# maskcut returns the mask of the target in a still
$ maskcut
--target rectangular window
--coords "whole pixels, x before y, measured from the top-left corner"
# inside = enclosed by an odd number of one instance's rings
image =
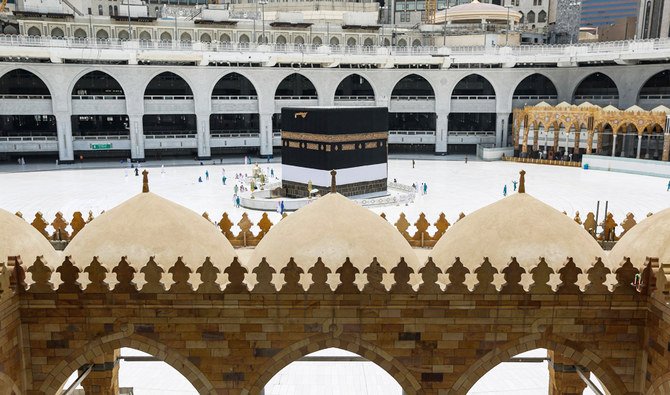
[[[425,2],[423,1],[419,1],[415,4],[417,4],[417,10],[420,11],[426,10],[425,9]]]
[[[416,8],[416,3],[413,1],[408,1],[406,4],[406,10],[410,11],[414,11]]]

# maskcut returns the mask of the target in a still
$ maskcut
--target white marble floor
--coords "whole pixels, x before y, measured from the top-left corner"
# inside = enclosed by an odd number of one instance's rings
[[[420,212],[424,212],[430,222],[434,222],[442,211],[453,224],[460,212],[467,214],[502,198],[503,186],[507,185],[508,193],[513,193],[512,181],[518,179],[518,171],[526,169],[526,192],[561,211],[565,211],[571,216],[578,210],[585,219],[585,212],[596,210],[596,202],[600,200],[601,219],[603,214],[605,201],[609,201],[609,208],[618,222],[623,221],[626,213],[632,212],[639,222],[650,212],[655,212],[670,206],[670,192],[666,192],[668,180],[662,178],[570,168],[497,162],[462,162],[427,160],[418,160],[413,170],[410,160],[390,160],[389,165],[389,178],[405,184],[427,182],[428,195],[417,195],[414,203],[408,205],[373,208],[377,212],[385,212],[394,223],[400,212],[404,212],[410,222],[414,222]],[[76,211],[100,213],[121,203],[141,191],[141,177],[135,177],[128,168],[0,173],[0,208],[13,212],[20,211],[29,219],[39,210],[50,220],[58,210],[69,218]],[[227,212],[235,223],[245,209],[234,208],[232,199],[235,172],[251,173],[251,165],[196,166],[166,167],[163,175],[160,168],[149,168],[151,191],[200,213],[207,211],[213,220],[218,220],[223,212]],[[270,166],[278,177],[281,173],[280,164],[261,164],[264,171]],[[223,187],[221,179],[222,167],[226,169],[227,185]],[[251,212],[251,220],[260,219],[261,212]],[[279,218],[277,213],[270,212],[271,219],[275,221]],[[205,179],[205,171],[209,171],[210,179]],[[199,175],[204,179],[202,183],[197,182]]]

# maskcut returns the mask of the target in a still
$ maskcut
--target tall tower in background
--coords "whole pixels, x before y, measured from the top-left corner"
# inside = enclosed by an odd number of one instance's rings
[[[594,27],[613,24],[622,19],[638,16],[639,0],[581,0],[581,26],[594,26]]]
[[[657,38],[665,38],[670,37],[670,0],[640,0],[637,29],[637,37],[642,39]]]

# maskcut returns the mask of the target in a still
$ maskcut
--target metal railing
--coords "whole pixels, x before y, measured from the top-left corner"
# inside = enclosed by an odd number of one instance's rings
[[[493,95],[452,95],[451,99],[454,100],[495,100],[497,96]]]
[[[167,134],[150,134],[153,132],[145,132],[144,136],[146,140],[147,139],[187,139],[196,138],[197,134],[195,133],[191,133],[183,134],[179,133]]]
[[[130,138],[128,134],[124,134],[126,135],[74,135],[73,138],[75,140],[81,140],[79,141],[86,140],[127,140]]]
[[[259,99],[257,95],[219,95],[215,96],[212,96],[212,100],[255,100]]]
[[[619,99],[619,95],[575,95],[573,100],[617,100]]]
[[[391,96],[391,100],[413,101],[414,100],[434,100],[436,96],[432,95],[394,95],[396,96]]]
[[[193,95],[145,95],[143,100],[193,100]]]
[[[275,96],[275,100],[316,100],[319,98],[316,96]]]
[[[72,95],[72,99],[75,100],[125,100],[125,96],[121,95]]]
[[[428,130],[414,131],[392,130],[388,132],[391,135],[406,135],[413,136],[411,135],[422,136],[431,136],[435,135],[435,131]]]
[[[451,130],[448,132],[449,136],[458,136],[460,137],[465,136],[480,137],[495,136],[497,132],[493,131],[451,131]]]
[[[337,94],[334,98],[334,101],[374,101],[376,97],[372,96],[362,95],[358,96],[354,95],[344,96],[346,95],[337,96]]]
[[[57,141],[57,136],[0,136],[0,141],[15,142],[22,142],[43,141]]]
[[[557,45],[533,45],[513,47],[491,46],[447,47],[423,46],[410,47],[396,46],[392,47],[356,45],[352,46],[336,45],[274,44],[260,44],[245,42],[207,42],[144,40],[126,40],[114,39],[100,40],[89,38],[56,38],[37,36],[13,35],[0,35],[0,46],[18,46],[56,48],[123,49],[134,50],[160,50],[207,52],[262,52],[315,54],[342,53],[357,55],[371,55],[369,54],[408,56],[421,54],[430,55],[485,55],[502,56],[563,55],[567,54],[580,55],[611,53],[630,53],[643,52],[654,53],[660,50],[670,51],[670,39],[637,40]]]
[[[512,100],[555,100],[559,97],[556,95],[514,95]]]
[[[639,98],[641,100],[670,100],[670,95],[660,94],[656,94],[658,95],[640,95]]]
[[[246,138],[250,137],[252,138],[261,136],[259,130],[250,130],[248,131],[232,132],[212,131],[210,137],[213,138]]]
[[[2,94],[4,95],[0,95],[0,99],[13,99],[11,100],[20,99],[32,99],[30,100],[39,99],[51,99],[51,95],[41,95],[19,94]]]

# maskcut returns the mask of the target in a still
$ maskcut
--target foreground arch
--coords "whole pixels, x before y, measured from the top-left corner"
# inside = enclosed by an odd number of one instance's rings
[[[72,89],[72,95],[84,95],[107,96],[124,96],[125,94],[123,88],[115,78],[104,72],[97,70],[87,73],[79,78]]]
[[[593,358],[596,354],[587,349],[585,345],[570,341],[559,336],[545,332],[522,337],[509,342],[502,346],[491,351],[482,357],[463,373],[448,393],[448,395],[466,395],[472,386],[489,371],[500,363],[506,361],[519,354],[538,348],[544,348],[558,353],[572,360],[577,364],[584,366],[598,377],[604,387],[612,394],[624,394],[628,392],[624,383],[609,365],[603,360],[597,361]]]
[[[297,342],[281,351],[273,358],[263,365],[258,371],[263,373],[259,375],[250,389],[250,394],[258,394],[276,374],[291,363],[308,354],[322,349],[334,347],[349,351],[358,354],[375,363],[392,376],[400,385],[406,394],[413,394],[420,393],[421,386],[412,373],[395,358],[378,347],[353,336],[334,336],[328,332],[307,338]]]
[[[51,96],[51,93],[44,80],[32,72],[24,69],[15,69],[6,73],[0,77],[0,94],[5,95],[32,95]]]
[[[293,97],[298,99],[307,97],[310,98],[318,97],[318,95],[315,87],[311,80],[299,73],[292,73],[283,79],[279,84],[275,91],[275,100],[279,97]]]
[[[156,341],[135,333],[132,324],[128,324],[126,331],[116,333],[99,338],[74,351],[74,352],[55,367],[39,390],[46,394],[56,394],[62,387],[72,372],[78,370],[82,365],[99,357],[112,353],[117,349],[125,347],[132,348],[151,354],[170,365],[187,379],[200,394],[216,394],[213,386],[200,370],[190,361],[175,351]]]

